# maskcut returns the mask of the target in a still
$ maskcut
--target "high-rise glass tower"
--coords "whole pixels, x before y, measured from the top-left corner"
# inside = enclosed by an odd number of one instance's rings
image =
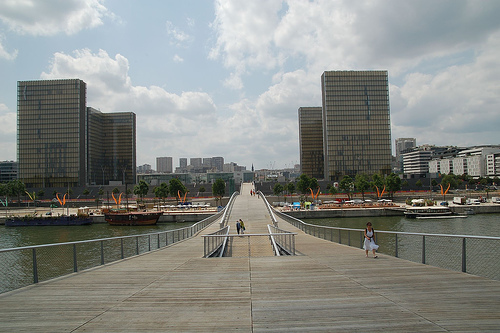
[[[322,111],[322,107],[301,107],[298,109],[299,127],[299,142],[301,173],[305,174],[310,177],[313,177],[317,179],[323,179],[324,175],[323,141]]]
[[[135,114],[131,112],[102,113],[94,109],[86,107],[86,83],[78,78],[57,80],[18,81],[17,98],[18,109],[17,120],[17,150],[19,170],[19,178],[29,188],[62,187],[74,187],[95,184],[108,184],[111,179],[134,185],[136,173],[136,121]]]
[[[345,175],[354,176],[359,173],[373,174],[377,173],[388,174],[391,170],[391,138],[388,75],[387,71],[372,71],[325,71],[321,77],[322,95],[324,169],[324,180],[338,181]]]
[[[17,122],[17,151],[19,167],[19,179],[25,183],[28,188],[37,187],[65,187],[82,186],[86,180],[86,84],[82,80],[76,79],[63,80],[19,81],[17,89],[17,103],[18,107]]]

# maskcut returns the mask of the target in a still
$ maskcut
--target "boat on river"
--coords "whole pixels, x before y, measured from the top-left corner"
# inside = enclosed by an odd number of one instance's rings
[[[111,225],[133,226],[137,226],[154,225],[158,222],[159,218],[163,213],[162,211],[149,212],[147,211],[142,212],[136,211],[110,211],[104,214],[105,220]]]
[[[404,213],[406,218],[448,218],[459,217],[453,214],[449,207],[443,206],[427,206],[423,207],[408,207]]]
[[[70,215],[52,216],[39,216],[33,215],[35,216],[14,217],[5,219],[5,226],[9,227],[30,226],[73,226],[90,225],[93,221],[91,217],[85,216]]]

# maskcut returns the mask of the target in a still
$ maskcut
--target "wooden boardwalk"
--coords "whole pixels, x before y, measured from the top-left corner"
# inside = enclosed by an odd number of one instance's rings
[[[0,332],[291,332],[498,332],[500,328],[500,282],[381,255],[378,259],[366,258],[363,250],[333,243],[309,236],[281,220],[280,227],[297,232],[296,244],[298,255],[293,257],[259,257],[203,258],[203,241],[200,236],[170,246],[161,250],[0,295]],[[233,228],[236,218],[243,218],[249,232],[256,233],[267,213],[258,205],[259,199],[246,194],[244,189],[237,199],[230,221]],[[208,228],[217,229],[215,224]]]

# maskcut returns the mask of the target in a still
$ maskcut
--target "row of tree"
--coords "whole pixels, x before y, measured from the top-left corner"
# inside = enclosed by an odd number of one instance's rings
[[[0,196],[9,197],[16,197],[20,202],[20,197],[26,195],[33,201],[44,196],[45,192],[42,190],[31,193],[27,192],[25,184],[19,180],[14,180],[7,183],[0,183]],[[185,185],[178,179],[174,178],[167,183],[162,183],[152,189],[155,196],[156,197],[166,201],[169,195],[176,198],[178,203],[180,198],[185,196],[188,191]],[[220,202],[224,195],[226,184],[222,179],[217,179],[212,186],[212,193]],[[133,189],[133,193],[138,196],[143,200],[145,196],[149,193],[149,184],[142,179]],[[118,188],[114,188],[112,191],[115,195],[120,192]],[[90,194],[89,190],[85,189],[82,194],[86,196]],[[99,196],[105,195],[103,189],[101,188],[98,193]],[[129,188],[124,195],[129,196],[132,192]],[[200,187],[199,192],[205,192],[205,187]],[[67,193],[71,194],[72,190],[68,188]],[[53,195],[56,196],[57,191],[54,191]],[[8,203],[4,203],[5,206]]]
[[[401,190],[406,181],[403,182],[397,174],[392,173],[384,177],[379,174],[368,175],[366,174],[357,174],[354,179],[346,175],[339,181],[338,188],[331,185],[327,185],[327,193],[334,194],[340,192],[346,194],[350,200],[352,192],[361,193],[363,200],[367,191],[373,191],[377,193],[378,199],[385,193],[393,199],[394,193]],[[490,177],[474,179],[468,175],[456,176],[458,175],[449,174],[442,177],[439,184],[434,178],[431,183],[434,186],[440,185],[444,188],[456,189],[462,186],[464,182],[470,185],[481,185],[486,186],[491,185],[500,184],[499,177],[489,178]],[[284,185],[276,183],[273,189],[273,193],[278,196],[284,193],[291,194],[295,193],[295,189],[307,196],[311,191],[315,192],[319,187],[318,180],[303,174],[298,179],[296,184],[291,182]],[[422,186],[421,179],[415,185]]]
[[[362,194],[364,200],[365,193],[370,189],[377,192],[378,197],[382,196],[385,191],[391,198],[395,192],[401,190],[401,180],[398,175],[393,173],[385,177],[378,174],[370,176],[366,174],[359,174],[353,179],[347,175],[342,178],[337,187],[330,185],[327,186],[327,192],[331,194],[335,194],[339,192],[345,193],[350,200],[352,192],[356,191]],[[319,184],[317,178],[311,178],[304,174],[302,174],[298,179],[296,185],[290,182],[284,185],[284,186],[278,183],[273,187],[273,193],[278,196],[285,192],[286,193],[290,194],[294,193],[295,188],[303,194],[306,195],[310,193],[314,196],[314,192],[319,190]]]

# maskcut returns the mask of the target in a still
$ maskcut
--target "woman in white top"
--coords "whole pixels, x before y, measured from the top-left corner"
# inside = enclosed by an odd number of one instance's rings
[[[372,251],[374,259],[379,257],[376,255],[376,251],[379,247],[375,242],[374,236],[375,236],[372,226],[371,222],[367,222],[367,227],[364,232],[364,238],[365,236],[364,244],[363,248],[364,248],[366,253],[366,257],[368,257],[368,253],[371,249]]]

